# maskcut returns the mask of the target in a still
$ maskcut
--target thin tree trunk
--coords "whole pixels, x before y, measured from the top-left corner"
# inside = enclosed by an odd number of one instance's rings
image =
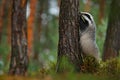
[[[11,44],[11,19],[12,9],[12,5],[10,5],[10,1],[12,0],[7,0],[7,8],[8,12],[7,17],[7,32],[6,30],[7,34],[7,42],[10,48]],[[10,59],[10,54],[11,56],[10,52],[11,54],[11,50],[9,50],[7,57],[7,63],[9,63]],[[6,63],[6,65],[7,65],[7,64]]]
[[[120,13],[119,8],[120,10],[120,4],[119,0],[112,0],[111,9],[110,7],[111,11],[110,12],[108,24],[107,33],[106,39],[104,45],[103,59],[104,61],[108,59],[118,57],[120,52]]]
[[[104,13],[105,5],[105,0],[99,0],[99,23],[101,24],[104,17]]]
[[[9,15],[8,13],[8,18],[7,31],[7,37],[8,35],[7,40],[9,45],[11,45],[11,19],[12,9],[12,5],[7,6],[9,7],[8,11]],[[9,2],[11,1],[9,0],[8,0]]]
[[[2,0],[0,7],[0,43],[1,41],[2,35],[2,31],[4,24],[4,19],[5,21],[4,17],[5,13],[4,15],[4,10],[6,5],[4,4],[6,4],[6,0]]]
[[[38,63],[42,66],[43,66],[42,59],[38,57],[40,57],[39,54],[41,55],[40,52],[40,45],[41,47],[40,40],[42,29],[42,25],[43,27],[42,22],[42,16],[43,12],[45,12],[47,13],[48,9],[48,0],[46,0],[42,1],[38,0],[37,6],[38,4],[37,9],[36,22],[36,27],[34,29],[34,53],[33,58],[35,61],[39,61],[40,63]],[[45,11],[45,10],[46,10],[47,11]],[[41,60],[39,60],[39,59],[40,59]]]
[[[36,8],[37,0],[30,0],[30,15],[28,19],[28,23],[27,21],[28,25],[27,31],[28,29],[27,33],[28,31],[28,56],[32,55],[33,53],[33,34],[34,28],[33,28],[35,24],[35,18]]]
[[[36,27],[34,29],[34,53],[33,58],[35,61],[39,61],[39,55],[40,51],[39,53],[40,45],[40,37],[41,33],[42,21],[41,15],[42,15],[44,8],[44,3],[43,3],[40,1],[38,1],[37,5],[38,5],[37,9],[36,22]]]
[[[12,32],[11,37],[12,38],[11,42],[12,46],[11,45],[12,50],[11,55],[11,59],[9,71],[9,74],[16,75],[25,75],[27,71],[28,66],[28,62],[27,49],[27,32],[26,17],[26,8],[27,0],[11,0],[12,6],[12,12],[11,17],[12,15],[11,19],[12,23],[11,21],[12,30],[11,28]]]
[[[78,19],[78,14],[79,0],[61,0],[60,10],[59,21],[59,40],[58,49],[58,53],[57,68],[56,66],[57,72],[61,72],[62,70],[61,71],[60,67],[62,63],[62,60],[61,60],[63,56],[67,58],[70,62],[70,64],[71,62],[73,66],[74,65],[75,70],[79,71],[80,70],[81,60],[80,50],[79,47],[80,49],[79,40],[79,29],[77,21],[78,20],[77,17]]]

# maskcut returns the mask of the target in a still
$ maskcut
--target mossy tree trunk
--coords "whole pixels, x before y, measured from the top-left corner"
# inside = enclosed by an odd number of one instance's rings
[[[64,62],[66,61],[62,61],[62,57],[66,57],[71,64],[72,65],[74,65],[74,69],[78,71],[80,71],[81,59],[80,47],[79,42],[79,31],[78,20],[78,16],[79,0],[61,0],[60,8],[59,21],[59,38],[58,49],[58,53],[57,68],[56,67],[58,73],[59,72],[63,71],[64,70],[60,68],[61,64]]]
[[[120,52],[120,9],[119,11],[120,7],[120,3],[119,0],[112,0],[111,6],[110,10],[111,9],[109,17],[108,25],[106,38],[104,46],[103,59],[104,60],[106,60],[112,58],[118,57]]]
[[[11,59],[9,71],[9,74],[16,75],[25,75],[27,71],[28,63],[27,48],[27,32],[26,17],[26,8],[27,0],[11,0],[12,7],[11,22],[12,20],[11,25],[12,30],[11,33],[12,31],[11,37],[12,41],[11,39],[11,46],[12,44],[11,49],[12,49],[11,54]]]

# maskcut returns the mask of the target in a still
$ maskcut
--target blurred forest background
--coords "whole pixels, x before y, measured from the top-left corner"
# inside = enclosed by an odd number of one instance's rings
[[[32,0],[27,3],[27,14],[28,32],[28,53],[30,57],[29,72],[33,71],[37,71],[41,68],[46,67],[44,68],[49,68],[51,64],[52,65],[55,64],[57,60],[57,54],[58,36],[58,24],[59,10],[60,0]],[[11,43],[11,37],[10,39],[11,32],[10,28],[11,24],[10,14],[10,0],[0,0],[0,74],[4,74],[3,73],[8,71],[9,63],[10,59]],[[103,45],[104,43],[107,25],[109,9],[109,7],[111,0],[80,0],[80,10],[90,12],[93,16],[95,20],[97,27],[97,43],[99,47],[101,54],[103,50]]]
[[[46,68],[44,69],[48,69],[52,66],[55,66],[57,59],[58,41],[58,31],[59,23],[58,25],[59,18],[60,0],[28,0],[27,7],[27,13],[26,11],[27,19],[27,23],[28,41],[28,53],[30,61],[29,64],[28,73],[32,75],[33,75],[41,69]],[[11,44],[11,13],[10,0],[0,0],[0,75],[8,72],[10,62]],[[97,26],[97,30],[96,37],[97,43],[101,53],[101,57],[102,57],[104,41],[105,41],[107,25],[108,23],[108,18],[111,0],[80,0],[80,11],[85,11],[90,12],[93,16],[95,20]]]

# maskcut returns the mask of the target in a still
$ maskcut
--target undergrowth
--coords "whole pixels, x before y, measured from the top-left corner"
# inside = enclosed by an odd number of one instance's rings
[[[61,69],[63,68],[64,71],[60,73],[56,73],[55,71],[56,69],[56,65],[53,63],[50,64],[51,67],[48,69],[41,69],[38,71],[33,75],[28,74],[26,77],[20,77],[4,75],[0,76],[0,80],[14,80],[12,79],[17,80],[120,80],[120,59],[117,58],[108,60],[105,62],[101,61],[99,62],[95,59],[94,58],[89,56],[90,57],[86,57],[85,56],[84,61],[81,68],[81,72],[75,72],[73,68],[74,68],[69,62],[68,63],[66,59],[66,62],[64,58],[63,60],[64,60],[62,64]]]

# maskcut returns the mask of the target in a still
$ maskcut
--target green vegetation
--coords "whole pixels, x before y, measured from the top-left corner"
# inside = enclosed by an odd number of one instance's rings
[[[93,58],[89,56],[85,58],[83,67],[85,67],[81,70],[83,71],[79,73],[74,72],[74,69],[72,65],[71,67],[71,65],[66,59],[62,59],[67,61],[65,62],[64,61],[61,67],[64,68],[64,72],[63,72],[56,74],[55,69],[55,65],[53,65],[55,64],[51,65],[50,69],[40,69],[37,71],[27,75],[26,77],[20,77],[19,75],[19,78],[15,76],[8,76],[6,75],[0,76],[0,80],[9,80],[7,79],[12,80],[12,79],[19,80],[34,80],[32,79],[39,80],[39,79],[46,80],[62,80],[60,79],[65,80],[80,80],[78,79],[83,80],[119,80],[120,78],[119,73],[120,75],[120,59],[112,59],[108,61],[104,62],[100,61],[102,62],[99,63]],[[65,67],[65,68],[63,67],[64,65]]]

